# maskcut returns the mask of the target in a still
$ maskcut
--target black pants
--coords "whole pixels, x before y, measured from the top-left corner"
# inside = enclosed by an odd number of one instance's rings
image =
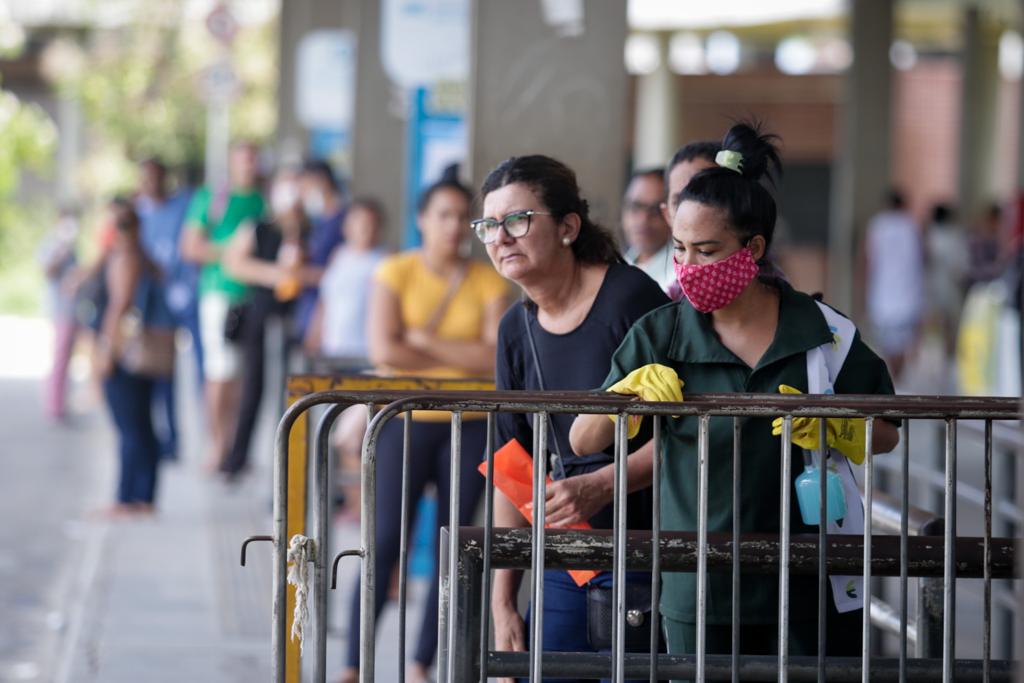
[[[398,562],[401,527],[401,502],[403,419],[393,419],[382,428],[377,448],[376,514],[376,578],[375,607],[378,616],[387,600],[390,579]],[[414,422],[411,427],[409,473],[409,509],[413,517],[426,484],[431,481],[437,486],[438,522],[433,539],[434,557],[438,556],[439,528],[448,525],[451,452],[451,428],[448,422]],[[482,420],[467,420],[463,422],[459,498],[459,525],[467,525],[471,520],[484,485],[484,479],[477,470],[485,449],[487,424]],[[425,607],[413,659],[425,667],[432,665],[437,646],[438,603],[439,581],[435,572]],[[346,664],[357,668],[359,661],[360,594],[357,580],[351,599]],[[410,519],[407,528],[411,529],[414,519]]]
[[[221,470],[230,474],[237,474],[245,468],[248,462],[250,447],[264,391],[265,377],[265,334],[269,314],[252,305],[248,310],[237,342],[241,355],[241,393],[237,426],[232,444],[221,466]]]

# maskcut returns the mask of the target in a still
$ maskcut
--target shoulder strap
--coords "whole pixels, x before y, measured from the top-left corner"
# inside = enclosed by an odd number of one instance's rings
[[[531,317],[529,313],[528,304],[524,302],[522,309],[524,322],[524,327],[535,369],[540,391],[546,391],[541,364],[532,331]],[[565,474],[562,456],[553,423],[550,413],[546,413],[546,421],[554,451],[552,458],[551,467],[554,479],[565,479]]]

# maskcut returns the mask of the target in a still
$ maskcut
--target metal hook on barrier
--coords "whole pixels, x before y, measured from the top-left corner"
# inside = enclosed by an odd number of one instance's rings
[[[331,572],[331,588],[333,591],[336,587],[338,565],[340,560],[345,557],[354,556],[363,557],[365,553],[360,549],[351,549],[340,552],[333,560]]]
[[[247,547],[250,543],[258,541],[265,541],[273,543],[274,539],[273,536],[267,535],[255,535],[246,538],[243,542],[241,548],[240,563],[243,568],[246,564],[246,553]]]

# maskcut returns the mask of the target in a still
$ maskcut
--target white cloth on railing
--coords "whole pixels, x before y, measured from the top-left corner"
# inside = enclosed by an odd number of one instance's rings
[[[287,583],[296,586],[294,613],[290,635],[292,641],[298,639],[301,653],[304,643],[304,628],[309,619],[309,611],[308,602],[311,578],[308,564],[314,559],[315,545],[313,540],[297,533],[292,537],[287,553],[287,559],[289,566],[287,572]]]
[[[808,394],[834,394],[834,383],[840,372],[853,343],[857,328],[852,322],[824,304],[817,302],[833,335],[833,341],[810,350],[806,354],[808,381]],[[847,512],[841,523],[832,520],[827,523],[827,531],[831,533],[861,535],[864,531],[864,505],[849,460],[836,449],[829,449],[828,459],[839,475],[842,483],[845,496]],[[842,613],[862,608],[864,604],[863,577],[829,575],[834,600],[837,610]],[[810,453],[819,472],[824,472],[822,454],[818,449]]]

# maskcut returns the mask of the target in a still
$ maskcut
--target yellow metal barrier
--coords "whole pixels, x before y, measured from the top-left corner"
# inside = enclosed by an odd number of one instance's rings
[[[495,389],[493,381],[486,379],[454,379],[403,377],[386,377],[366,374],[344,375],[303,375],[289,376],[286,382],[286,405],[289,409],[295,402],[308,394],[327,391],[396,390],[417,390],[486,391]],[[288,473],[287,538],[292,538],[296,534],[306,534],[307,499],[307,476],[309,441],[308,434],[308,413],[303,413],[295,423],[290,433],[288,451]],[[288,639],[286,645],[286,680],[290,683],[299,683],[301,679],[301,660],[298,642]],[[289,585],[287,591],[288,632],[291,627],[290,621],[295,605],[295,587]]]

